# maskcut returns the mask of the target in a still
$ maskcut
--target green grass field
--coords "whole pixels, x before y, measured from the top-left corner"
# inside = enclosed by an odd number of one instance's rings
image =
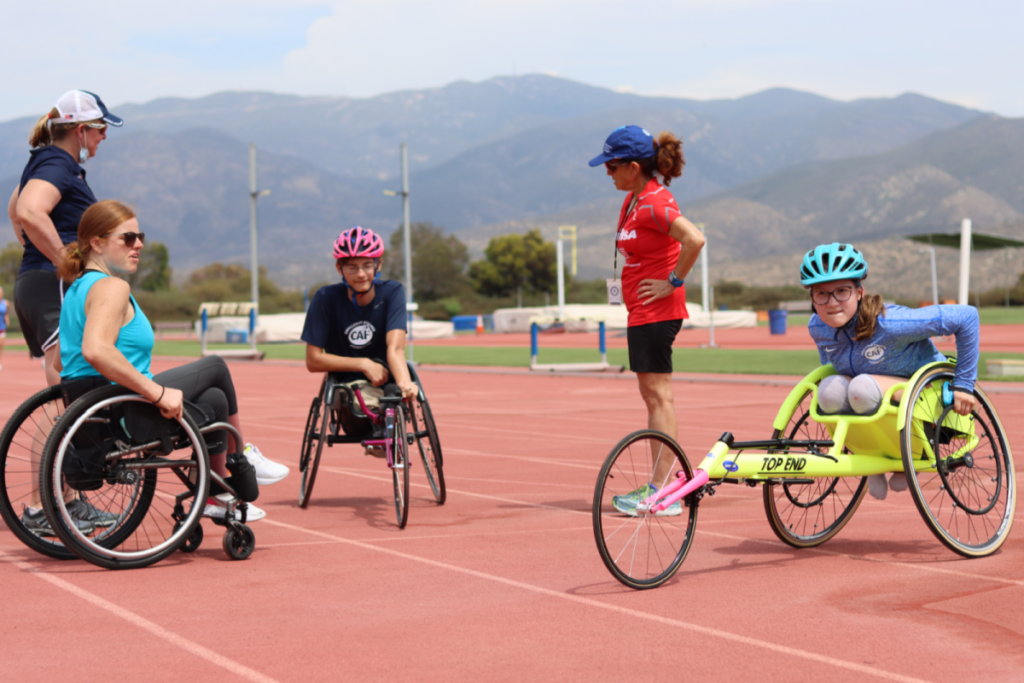
[[[819,364],[817,351],[703,349],[675,349],[673,356],[675,372],[732,374],[806,375]],[[493,367],[529,367],[529,349],[522,347],[485,347],[417,346],[414,352],[416,361],[424,364]],[[599,361],[600,357],[595,350],[579,349],[551,348],[541,350],[538,362],[545,364],[555,364]],[[303,360],[305,356],[305,344],[266,344],[258,347],[269,360]],[[189,341],[157,341],[154,350],[154,355],[193,357],[200,356],[200,344]],[[1013,359],[1024,360],[1024,353],[1002,353],[982,352],[980,360],[980,369],[983,374],[987,359]],[[628,366],[628,358],[626,349],[608,349],[608,360],[610,364]],[[1021,377],[994,377],[981,374],[981,379],[988,381],[1023,381]],[[238,345],[210,344],[210,350],[246,348]]]

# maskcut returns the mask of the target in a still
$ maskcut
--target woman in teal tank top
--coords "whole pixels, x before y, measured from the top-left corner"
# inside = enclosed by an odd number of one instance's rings
[[[144,238],[134,211],[119,201],[107,200],[95,204],[83,214],[78,230],[78,241],[66,246],[59,268],[60,277],[71,284],[65,296],[60,316],[62,383],[100,377],[126,387],[153,402],[165,418],[180,418],[185,399],[212,407],[216,421],[226,421],[241,431],[236,394],[227,366],[220,357],[212,356],[154,375],[150,369],[154,339],[150,323],[130,292],[130,285],[120,277],[137,271]],[[286,466],[267,460],[252,444],[244,444],[244,454],[255,467],[258,481],[263,486],[282,480],[290,472]],[[242,449],[228,433],[214,432],[207,437],[208,442],[220,444],[219,452],[210,453],[211,468],[223,476],[227,476],[226,459],[227,448]],[[208,501],[206,516],[223,517],[226,512],[216,497]],[[263,511],[249,503],[247,521],[255,521],[266,516]]]

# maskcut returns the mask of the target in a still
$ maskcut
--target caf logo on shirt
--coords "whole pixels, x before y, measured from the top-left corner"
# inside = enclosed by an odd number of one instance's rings
[[[876,343],[864,350],[863,356],[870,362],[876,362],[882,359],[885,353],[885,347]]]
[[[375,328],[370,322],[364,321],[360,321],[346,328],[346,334],[349,344],[355,348],[360,348],[368,345],[372,340],[375,333]]]

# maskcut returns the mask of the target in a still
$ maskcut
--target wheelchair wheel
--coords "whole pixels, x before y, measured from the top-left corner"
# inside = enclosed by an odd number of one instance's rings
[[[255,547],[255,537],[251,528],[243,524],[236,524],[228,527],[224,535],[222,543],[223,548],[228,556],[235,560],[243,560],[250,557]]]
[[[940,541],[954,552],[967,557],[982,557],[995,553],[1008,537],[1015,513],[1015,475],[1013,461],[1003,428],[987,395],[977,386],[973,392],[978,406],[969,416],[961,416],[942,403],[943,386],[954,379],[952,368],[939,366],[928,370],[908,393],[912,410],[901,433],[902,456],[911,494],[925,522]]]
[[[421,391],[421,396],[417,399],[415,407],[410,403],[410,416],[416,439],[417,446],[422,460],[429,485],[438,504],[444,504],[446,499],[446,491],[443,470],[443,461],[441,449],[436,427],[429,404],[423,396]]]
[[[26,526],[23,519],[25,505],[40,508],[39,493],[39,466],[46,441],[54,425],[64,411],[60,385],[44,389],[31,397],[15,410],[0,434],[0,475],[3,479],[0,489],[0,515],[14,535],[31,549],[54,559],[72,559],[76,556],[53,534],[44,530],[35,531]]]
[[[681,448],[665,434],[652,430],[642,430],[629,435],[617,444],[605,460],[598,478],[593,501],[593,527],[598,550],[605,565],[615,578],[633,589],[647,589],[657,587],[669,580],[680,567],[691,547],[697,518],[697,501],[692,494],[675,506],[662,513],[623,513],[623,499],[650,484],[655,464],[672,459],[672,476],[680,470],[690,479],[693,475],[693,470]]]
[[[848,523],[867,492],[867,478],[840,477],[836,478],[801,478],[793,482],[769,481],[764,484],[763,499],[768,520],[776,536],[788,545],[798,548],[816,547],[831,539]],[[804,440],[831,438],[827,429],[810,418],[809,410],[812,395],[809,391],[798,405],[785,430],[774,430],[772,438],[786,438]]]
[[[393,416],[386,419],[387,431],[388,435],[392,437],[392,445],[394,498],[396,515],[399,528],[404,529],[408,520],[409,500],[409,480],[410,476],[409,447],[406,429],[406,408],[402,405],[398,405],[394,411]]]
[[[208,494],[210,477],[208,454],[197,424],[187,410],[178,424],[160,418],[156,406],[120,386],[109,386],[94,390],[74,403],[57,422],[44,449],[40,478],[43,507],[61,542],[77,556],[101,567],[113,569],[142,568],[165,558],[186,543],[199,523]],[[76,472],[75,488],[87,491],[87,499],[96,514],[110,521],[88,536],[70,525],[71,515],[62,492],[72,473]],[[160,437],[143,442],[143,432],[155,427],[162,429]]]
[[[309,502],[313,488],[328,425],[329,410],[322,411],[322,396],[317,396],[312,401],[303,437],[299,465],[301,477],[300,486],[299,504],[300,508],[306,508]],[[319,433],[315,430],[321,421],[321,411],[323,418]]]

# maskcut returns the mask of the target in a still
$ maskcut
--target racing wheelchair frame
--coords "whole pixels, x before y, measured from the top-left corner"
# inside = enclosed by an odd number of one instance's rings
[[[310,501],[324,447],[347,443],[382,447],[393,479],[395,508],[398,527],[405,528],[408,519],[410,458],[409,447],[416,443],[429,485],[437,504],[445,504],[446,494],[441,447],[431,409],[414,365],[408,363],[410,377],[419,389],[415,401],[404,403],[400,398],[386,396],[381,399],[380,414],[369,411],[359,391],[351,389],[329,372],[324,376],[319,393],[312,402],[303,434],[299,465],[301,474],[299,500],[300,508],[306,508]]]
[[[822,378],[836,373],[830,364],[816,369],[795,386],[777,413],[772,439],[740,442],[726,431],[695,471],[676,442],[660,432],[645,430],[628,435],[611,451],[599,474],[592,507],[594,535],[603,563],[620,582],[637,589],[658,587],[674,575],[692,546],[699,502],[722,484],[763,485],[763,503],[769,523],[779,539],[796,548],[815,547],[834,537],[849,521],[866,494],[868,475],[905,472],[916,507],[933,534],[948,548],[965,557],[983,557],[996,552],[1009,536],[1016,505],[1014,466],[1006,434],[986,393],[975,384],[976,409],[965,417],[952,411],[953,362],[923,366],[913,377],[888,389],[877,412],[869,415],[821,414],[817,404],[817,387]],[[653,473],[666,458],[672,462],[671,475],[653,482]],[[623,515],[623,497],[640,490],[643,498]]]

